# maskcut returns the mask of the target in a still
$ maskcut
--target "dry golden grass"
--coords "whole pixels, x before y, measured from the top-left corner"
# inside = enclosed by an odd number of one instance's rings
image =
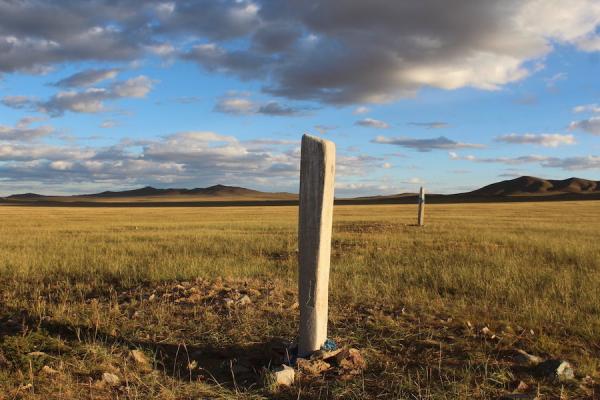
[[[521,379],[544,398],[593,396],[599,389],[583,377],[600,380],[600,202],[582,202],[448,205],[428,205],[425,228],[414,227],[417,206],[397,205],[365,206],[335,206],[331,282],[331,336],[339,343],[361,348],[370,365],[363,375],[351,381],[315,380],[278,391],[229,379],[231,373],[211,379],[180,366],[169,346],[181,345],[200,354],[210,348],[233,358],[261,349],[273,338],[294,339],[295,325],[297,207],[137,208],[84,208],[0,207],[0,390],[6,398],[270,398],[495,398],[512,390]],[[548,358],[563,358],[575,363],[578,381],[561,384],[538,378],[511,365],[507,354],[517,347]],[[231,310],[222,308],[215,293],[224,290],[252,294],[253,306]],[[138,371],[126,354],[129,348],[142,347],[155,361],[155,372]],[[125,381],[117,387],[104,387],[98,383],[102,373],[112,371]],[[494,341],[479,333],[485,325],[503,339]],[[60,372],[49,375],[40,370],[45,364]],[[34,351],[48,353],[41,360],[26,354]],[[201,301],[182,301],[197,292]]]

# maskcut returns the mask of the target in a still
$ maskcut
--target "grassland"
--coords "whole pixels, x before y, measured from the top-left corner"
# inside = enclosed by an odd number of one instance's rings
[[[575,202],[445,205],[428,205],[426,227],[415,227],[416,205],[335,206],[330,297],[330,336],[339,344],[359,348],[369,364],[367,370],[350,381],[326,376],[303,380],[289,388],[266,387],[251,380],[256,371],[244,364],[253,355],[264,356],[277,340],[293,340],[297,327],[296,290],[297,207],[138,208],[0,207],[0,399],[107,398],[135,399],[258,398],[341,398],[488,399],[511,393],[521,380],[530,388],[523,391],[539,398],[592,398],[599,394],[600,365],[600,201]],[[512,360],[516,348],[544,357],[567,359],[576,367],[576,380],[562,383],[535,376]],[[153,362],[151,370],[143,369],[128,356],[131,348],[141,348]],[[247,293],[253,304],[243,307],[223,307],[222,298]],[[119,376],[120,384],[105,385],[101,378],[105,371]],[[484,326],[496,335],[482,334]]]

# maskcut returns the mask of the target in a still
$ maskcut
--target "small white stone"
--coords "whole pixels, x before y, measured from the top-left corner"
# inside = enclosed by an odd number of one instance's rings
[[[572,365],[568,361],[557,359],[553,359],[542,362],[536,368],[536,370],[539,375],[557,379],[561,381],[566,380],[572,380],[574,377],[574,370]]]
[[[573,379],[574,377],[574,371],[572,366],[569,362],[565,361],[564,361],[557,367],[556,374],[560,379]]]
[[[287,365],[282,365],[282,367],[274,372],[275,381],[278,385],[289,386],[293,384],[295,379],[295,370]]]
[[[42,357],[47,356],[47,353],[39,351],[35,351],[33,352],[27,353],[28,356],[37,357]]]
[[[251,304],[252,302],[249,296],[247,295],[245,295],[238,300],[238,304],[243,306]]]
[[[533,366],[537,365],[544,361],[542,358],[534,355],[532,355],[522,350],[518,349],[517,352],[518,353],[514,358],[516,362]]]
[[[104,382],[111,386],[117,386],[120,382],[120,380],[118,376],[114,374],[108,372],[104,372],[106,373],[103,373],[102,378],[103,382]]]
[[[58,371],[52,368],[45,364],[41,370],[42,373],[49,375],[53,375],[58,373]]]

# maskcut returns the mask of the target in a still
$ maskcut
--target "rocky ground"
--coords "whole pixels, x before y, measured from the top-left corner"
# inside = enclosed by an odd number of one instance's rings
[[[541,339],[535,328],[469,321],[443,310],[433,313],[378,304],[331,304],[330,337],[337,346],[336,350],[318,352],[309,359],[295,359],[293,354],[298,312],[296,292],[280,282],[267,281],[199,280],[192,282],[176,281],[138,285],[126,288],[108,284],[92,287],[75,284],[69,287],[46,284],[28,292],[3,291],[0,322],[0,399],[35,398],[263,398],[502,398],[506,399],[593,398],[600,392],[596,377],[580,371],[575,360],[598,358],[600,347],[574,342],[556,354],[540,354],[536,350]]]

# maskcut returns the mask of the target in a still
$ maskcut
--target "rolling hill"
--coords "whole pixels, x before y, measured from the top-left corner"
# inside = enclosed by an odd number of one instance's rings
[[[518,178],[499,182],[491,184],[471,192],[465,193],[465,195],[478,196],[528,196],[533,195],[540,196],[570,194],[581,194],[600,193],[600,181],[593,181],[574,177],[563,180],[549,180],[528,176],[523,176]]]
[[[149,186],[138,189],[123,191],[107,191],[95,194],[82,195],[81,197],[96,198],[140,197],[155,196],[183,196],[188,195],[221,197],[221,196],[244,197],[249,196],[282,195],[282,193],[269,193],[248,189],[242,187],[228,186],[218,184],[211,187],[190,189],[160,189]]]
[[[245,188],[218,184],[210,187],[189,189],[175,188],[160,189],[149,186],[137,189],[121,191],[106,191],[98,193],[68,196],[48,196],[32,193],[12,195],[0,200],[4,204],[91,206],[213,206],[240,205],[290,205],[297,204],[298,194],[280,192],[276,193],[264,192]],[[516,201],[590,200],[600,200],[600,182],[573,177],[565,180],[550,180],[528,176],[494,183],[470,192],[446,195],[440,194],[427,194],[427,203],[497,202]],[[417,201],[417,193],[402,193],[393,195],[346,198],[336,198],[336,204],[411,204]]]
[[[297,199],[297,195],[289,193],[276,193],[264,192],[233,186],[219,185],[209,186],[211,187],[190,189],[178,188],[170,188],[162,189],[149,186],[137,189],[120,191],[106,191],[98,193],[67,196],[42,195],[33,193],[17,194],[6,197],[3,202],[15,203],[19,202],[33,204],[46,203],[90,204],[97,203],[108,203],[112,204],[127,203],[178,203],[201,202],[262,201],[292,201]]]

